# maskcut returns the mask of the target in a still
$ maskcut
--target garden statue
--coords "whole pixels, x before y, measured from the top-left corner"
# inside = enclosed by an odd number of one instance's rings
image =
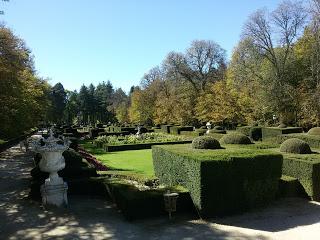
[[[138,136],[141,135],[141,126],[139,124],[137,127],[137,131],[136,135]]]
[[[212,126],[210,122],[207,122],[206,125],[207,129],[206,134],[209,134],[211,129],[211,125]]]
[[[70,142],[65,138],[62,140],[54,137],[52,129],[49,132],[49,137],[46,139],[43,138],[39,141],[33,142],[33,150],[38,153],[40,153],[42,157],[39,163],[39,167],[41,171],[49,173],[49,178],[46,179],[44,184],[40,188],[42,199],[42,203],[45,205],[64,206],[68,204],[67,197],[67,191],[68,187],[66,182],[58,175],[58,171],[59,171],[65,168],[65,160],[61,153],[68,149]]]

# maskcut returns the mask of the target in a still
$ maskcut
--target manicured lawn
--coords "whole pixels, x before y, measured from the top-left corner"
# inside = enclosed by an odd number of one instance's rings
[[[116,170],[127,171],[131,173],[135,173],[149,177],[155,176],[154,175],[152,156],[152,149],[136,150],[125,151],[113,152],[106,152],[102,150],[104,149],[97,148],[90,143],[91,142],[86,141],[81,143],[84,148],[92,154],[105,165],[112,170]]]
[[[149,176],[154,176],[154,172],[152,158],[152,149],[146,149],[144,150],[137,150],[125,151],[113,152],[102,154],[96,155],[94,156],[108,167],[115,170],[120,170],[133,171],[133,172]]]

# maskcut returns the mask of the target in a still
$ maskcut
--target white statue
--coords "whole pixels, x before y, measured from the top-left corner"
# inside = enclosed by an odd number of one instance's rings
[[[207,129],[206,134],[209,134],[211,129],[211,125],[212,126],[210,122],[207,122],[206,125]]]

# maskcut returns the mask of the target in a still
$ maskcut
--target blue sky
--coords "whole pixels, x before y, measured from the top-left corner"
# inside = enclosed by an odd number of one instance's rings
[[[229,58],[233,49],[239,40],[242,27],[248,16],[257,9],[264,7],[274,9],[281,0],[156,0],[42,0],[11,0],[7,3],[0,1],[0,9],[5,10],[5,15],[0,15],[0,21],[4,21],[17,35],[24,39],[35,57],[35,65],[39,76],[50,79],[50,85],[60,82],[69,90],[79,89],[82,84],[88,85],[110,80],[115,87],[121,87],[127,92],[132,85],[138,85],[144,73],[154,66],[159,65],[170,51],[184,51],[194,39],[214,40],[226,50]]]

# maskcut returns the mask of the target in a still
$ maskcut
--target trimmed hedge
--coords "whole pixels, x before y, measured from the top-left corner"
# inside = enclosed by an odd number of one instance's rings
[[[245,135],[240,133],[229,133],[231,134],[224,135],[220,140],[221,143],[226,144],[252,144],[251,140]]]
[[[250,131],[252,127],[253,126],[241,126],[243,127],[238,127],[237,126],[236,131],[241,133],[247,136],[251,135],[250,134]]]
[[[237,146],[230,146],[226,149],[210,150],[206,150],[192,149],[188,143],[184,145],[164,146],[154,146],[152,150],[155,175],[159,178],[161,182],[170,185],[181,185],[188,189],[195,205],[204,217],[229,214],[237,212],[253,207],[266,204],[275,198],[278,188],[278,182],[281,175],[282,159],[282,155],[265,150],[259,150],[240,148]]]
[[[275,137],[279,135],[287,134],[298,133],[302,133],[303,131],[304,130],[300,127],[289,127],[285,128],[269,127],[266,127],[262,128],[262,139],[264,140],[271,137]]]
[[[225,135],[221,133],[217,133],[210,131],[209,134],[204,134],[212,137],[213,137],[218,140],[219,140]]]
[[[261,140],[262,138],[262,127],[254,126],[245,126],[241,127],[237,127],[237,132],[239,132],[245,135],[250,137],[252,140],[257,141]]]
[[[170,133],[172,134],[176,134],[178,135],[182,132],[180,131],[185,131],[183,132],[187,131],[191,132],[193,131],[193,127],[191,126],[174,126],[170,128]]]
[[[212,137],[208,136],[202,136],[195,138],[192,142],[192,147],[195,149],[221,149],[221,147],[219,141]]]
[[[214,129],[210,130],[209,135],[211,131],[211,134],[212,133],[225,134],[226,134],[226,130],[221,130]]]
[[[276,142],[280,144],[286,140],[292,138],[297,138],[302,140],[306,142],[310,145],[310,147],[316,148],[320,148],[320,136],[315,135],[311,135],[303,133],[299,133],[301,134],[286,134],[277,136],[276,139],[272,139]]]
[[[308,195],[311,199],[316,201],[320,201],[320,158],[319,154],[310,154],[306,155],[294,154],[283,154],[284,158],[283,159],[283,174],[293,177],[298,179],[301,184]]]
[[[119,132],[129,132],[131,134],[135,134],[137,132],[136,127],[120,127]]]
[[[262,127],[253,127],[250,129],[249,136],[249,137],[255,141],[263,140],[262,139]]]
[[[132,144],[116,145],[106,145],[108,144],[103,145],[103,149],[107,152],[122,151],[131,150],[150,149],[154,145],[166,145],[179,144],[190,143],[193,141],[189,140],[185,140],[186,141],[163,142],[149,143]]]
[[[311,154],[312,152],[309,145],[304,141],[297,138],[290,138],[292,139],[288,139],[281,144],[280,148],[280,152],[292,153],[299,154]]]
[[[190,132],[192,131],[182,131],[181,130],[180,135],[183,135],[193,137],[203,136],[204,135],[206,131],[196,131],[198,130],[194,131]]]
[[[92,128],[90,129],[89,130],[89,137],[92,139],[97,137],[100,132],[104,132],[106,130],[103,128]]]
[[[308,132],[309,135],[316,135],[320,136],[320,127],[313,127],[315,128],[311,128]]]
[[[170,128],[174,126],[172,125],[161,125],[161,131],[164,133],[170,133]]]
[[[146,190],[139,190],[138,188],[123,181],[115,179],[111,180],[105,181],[105,182],[114,201],[126,219],[131,221],[132,220],[150,217],[156,217],[160,215],[164,215],[168,214],[165,210],[164,203],[164,199],[163,194],[169,189],[167,188]],[[180,188],[169,188],[173,191],[176,192],[180,195],[177,199],[177,213],[184,212],[195,212],[194,205],[193,207],[192,201],[188,192]]]
[[[283,174],[279,182],[279,197],[305,197],[307,196],[302,186],[297,178],[292,177],[284,175]]]
[[[130,135],[130,132],[126,131],[121,131],[123,132],[102,132],[98,133],[98,136],[123,136]]]

